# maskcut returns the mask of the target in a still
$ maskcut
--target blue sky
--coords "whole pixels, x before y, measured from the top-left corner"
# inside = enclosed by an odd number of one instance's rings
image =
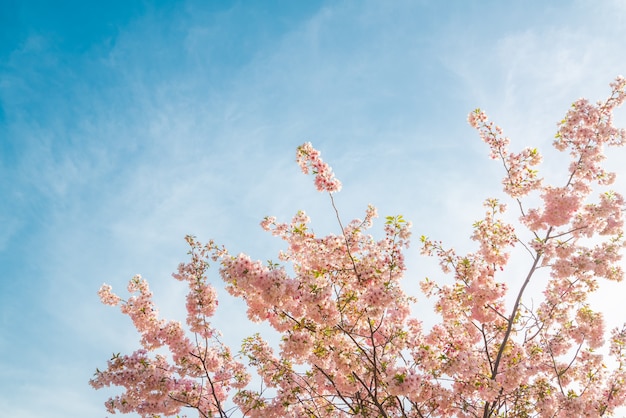
[[[150,280],[163,316],[182,318],[184,290],[170,276],[187,251],[183,237],[189,233],[224,244],[233,252],[246,252],[259,259],[273,258],[281,245],[257,226],[266,214],[287,220],[300,208],[311,214],[316,232],[325,233],[336,229],[327,197],[314,191],[311,179],[301,175],[294,161],[296,145],[311,140],[345,185],[336,200],[344,218],[361,217],[368,202],[378,206],[381,216],[401,213],[414,224],[414,234],[440,238],[450,245],[467,250],[472,222],[481,216],[483,198],[500,194],[500,167],[488,159],[487,150],[466,122],[467,112],[480,106],[505,129],[515,147],[534,146],[548,153],[556,125],[572,101],[582,96],[595,100],[607,96],[609,81],[626,71],[626,8],[623,1],[388,1],[111,1],[107,2],[3,0],[0,11],[0,415],[18,418],[105,417],[103,403],[109,393],[94,391],[86,384],[96,367],[103,367],[112,352],[130,352],[138,342],[128,320],[117,311],[99,304],[96,292],[104,281],[122,293],[128,279],[138,272]],[[259,328],[246,323],[242,305],[224,296],[215,321],[232,345]],[[436,275],[432,261],[419,257],[417,242],[411,250],[407,289],[414,292],[420,278]],[[609,286],[597,297],[617,324],[626,317],[617,296],[624,286]],[[608,161],[623,176],[615,188],[626,191],[625,150],[615,150]],[[558,163],[544,165],[546,176],[558,176]],[[626,110],[618,111],[617,122],[626,127]],[[423,307],[417,314],[427,317],[429,310]]]

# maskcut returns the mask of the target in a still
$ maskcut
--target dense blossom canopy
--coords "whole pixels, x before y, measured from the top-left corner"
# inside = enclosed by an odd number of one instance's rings
[[[420,285],[424,294],[432,300],[441,320],[428,330],[409,312],[414,301],[401,287],[412,226],[400,216],[386,217],[384,236],[378,241],[368,233],[378,213],[368,206],[363,219],[342,224],[332,196],[342,185],[309,142],[297,148],[297,161],[304,173],[313,173],[318,191],[327,192],[341,229],[337,235],[317,236],[311,231],[309,217],[301,210],[286,224],[268,216],[261,223],[262,228],[286,242],[287,249],[279,254],[277,263],[261,263],[244,254],[233,255],[213,242],[202,244],[189,235],[190,261],[181,264],[173,277],[188,285],[186,324],[160,319],[146,280],[136,275],[129,283],[130,298],[123,300],[106,284],[98,292],[103,303],[121,308],[141,335],[141,348],[129,355],[114,355],[104,371],[98,370],[90,383],[96,388],[112,385],[123,387],[126,391],[106,402],[108,412],[137,412],[143,417],[174,416],[186,407],[196,410],[200,417],[228,416],[263,417],[556,417],[607,416],[626,403],[626,327],[606,333],[603,316],[588,304],[588,295],[599,287],[598,278],[620,281],[625,275],[619,264],[624,243],[623,228],[624,198],[608,188],[616,177],[602,167],[605,146],[624,145],[626,131],[612,126],[612,111],[626,100],[626,81],[620,77],[613,83],[610,98],[595,105],[583,99],[576,101],[558,126],[554,146],[572,157],[563,185],[544,184],[538,169],[542,159],[538,149],[528,148],[518,153],[508,151],[509,139],[479,109],[470,114],[469,121],[489,148],[491,158],[499,160],[504,168],[503,189],[519,216],[519,224],[505,222],[508,205],[494,198],[485,199],[485,216],[474,224],[475,252],[461,255],[437,241],[421,236],[422,253],[439,259],[442,270],[453,277],[451,285],[425,278]],[[209,264],[216,264],[229,293],[245,300],[249,320],[268,323],[283,336],[277,353],[260,334],[247,337],[237,353],[224,345],[210,322],[219,302],[209,275]],[[545,283],[542,302],[535,305],[525,303],[527,285],[539,276]],[[528,270],[511,269],[508,265],[512,247],[522,248]],[[251,387],[251,373],[260,377],[260,387]],[[528,243],[519,237],[530,235]]]

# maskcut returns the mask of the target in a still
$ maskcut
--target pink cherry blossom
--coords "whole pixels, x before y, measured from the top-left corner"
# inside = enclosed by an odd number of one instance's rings
[[[313,148],[311,143],[308,142],[298,147],[296,156],[298,164],[299,164],[304,174],[309,174],[310,172],[315,175],[315,184],[318,191],[337,192],[341,190],[341,182],[335,178],[330,166],[321,159],[320,152]]]
[[[310,142],[298,147],[296,159],[305,174],[313,173],[317,190],[330,193],[331,212],[338,222],[338,232],[318,237],[306,212],[300,211],[284,223],[271,216],[262,219],[261,228],[285,242],[277,261],[260,262],[245,254],[232,254],[212,241],[204,245],[188,235],[189,261],[180,264],[173,277],[188,287],[185,322],[161,320],[146,279],[138,275],[129,280],[127,300],[118,297],[106,283],[98,293],[103,304],[116,306],[130,318],[140,336],[140,347],[131,354],[114,354],[103,371],[98,369],[90,382],[93,387],[118,386],[125,391],[104,403],[108,412],[137,413],[143,417],[176,416],[185,408],[195,410],[200,417],[418,417],[607,417],[626,404],[626,326],[606,332],[604,315],[589,304],[589,295],[600,287],[603,279],[622,281],[624,274],[622,267],[624,197],[609,188],[616,176],[603,168],[605,147],[624,145],[625,131],[612,126],[613,110],[626,100],[626,81],[620,77],[611,86],[610,98],[594,105],[583,99],[576,101],[558,126],[554,147],[570,155],[562,184],[545,184],[540,174],[541,155],[534,147],[512,153],[509,138],[478,109],[467,118],[489,148],[489,156],[502,164],[504,199],[486,198],[484,215],[473,224],[473,250],[464,254],[422,235],[421,254],[438,258],[444,278],[426,278],[418,284],[425,297],[431,299],[439,321],[427,328],[412,311],[418,301],[405,292],[418,286],[413,277],[404,281],[412,225],[400,215],[386,217],[381,236],[373,236],[376,208],[368,205],[364,217],[343,223],[332,195],[342,187]],[[230,294],[245,300],[249,321],[268,323],[281,337],[276,347],[258,334],[246,338],[237,352],[224,345],[210,320],[220,313],[215,284],[218,278]],[[535,302],[526,295],[530,283],[543,289],[543,298]]]

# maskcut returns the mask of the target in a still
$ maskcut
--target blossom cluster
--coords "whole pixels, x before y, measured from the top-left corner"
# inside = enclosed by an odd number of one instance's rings
[[[232,388],[244,388],[249,381],[250,377],[243,364],[235,359],[228,348],[220,342],[208,319],[214,312],[216,305],[215,289],[206,283],[205,271],[208,266],[206,260],[202,259],[212,245],[202,246],[192,237],[186,237],[192,248],[192,261],[187,264],[181,264],[175,278],[189,282],[189,291],[187,302],[188,315],[187,323],[194,336],[193,340],[186,333],[181,323],[159,319],[157,310],[152,301],[152,294],[146,280],[137,274],[129,281],[128,290],[132,295],[126,302],[112,292],[109,285],[103,285],[99,292],[102,303],[120,307],[121,312],[129,316],[141,337],[142,347],[129,356],[114,354],[105,371],[97,370],[90,384],[96,389],[111,385],[125,388],[124,394],[109,399],[105,404],[109,412],[136,412],[143,417],[170,416],[179,413],[184,406],[197,409],[201,416],[210,417],[222,410]],[[171,360],[160,354],[150,354],[164,347],[170,352]]]
[[[330,166],[321,159],[319,151],[313,148],[312,143],[308,142],[301,145],[297,148],[296,159],[304,174],[309,174],[311,171],[315,176],[315,185],[318,191],[337,192],[341,190],[341,183],[334,175]]]
[[[504,136],[502,128],[489,121],[485,112],[477,108],[469,115],[468,120],[471,126],[477,129],[481,138],[490,148],[490,158],[495,159],[500,159],[503,163],[507,174],[503,180],[504,190],[508,195],[514,198],[520,198],[541,187],[542,179],[538,176],[538,172],[533,167],[538,165],[542,161],[542,157],[535,148],[525,148],[519,153],[509,152],[508,147],[510,140],[508,137]]]

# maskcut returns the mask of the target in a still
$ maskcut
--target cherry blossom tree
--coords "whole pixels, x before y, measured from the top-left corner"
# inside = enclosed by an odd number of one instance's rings
[[[333,198],[342,185],[309,142],[297,148],[297,161],[305,174],[313,174],[317,190],[327,193],[340,230],[337,235],[317,236],[311,231],[309,217],[301,210],[286,224],[267,216],[260,225],[287,244],[276,263],[255,261],[245,254],[234,255],[212,241],[204,245],[188,235],[190,261],[180,264],[174,278],[188,285],[186,324],[160,319],[146,280],[136,275],[127,286],[131,296],[123,300],[106,284],[98,292],[103,303],[118,307],[130,317],[141,336],[141,348],[129,355],[114,354],[105,370],[97,370],[90,384],[95,388],[119,385],[125,392],[106,401],[108,412],[135,412],[144,417],[175,416],[185,409],[196,410],[199,417],[548,417],[611,416],[617,407],[626,404],[626,326],[606,333],[602,313],[592,309],[587,297],[599,287],[599,279],[620,281],[625,274],[619,264],[623,242],[623,196],[609,188],[616,176],[603,168],[604,147],[624,145],[626,131],[612,126],[612,113],[626,98],[626,79],[618,77],[607,100],[593,104],[583,99],[576,101],[559,124],[553,146],[570,154],[570,162],[564,184],[544,184],[538,169],[542,159],[537,149],[527,148],[516,154],[508,149],[509,139],[479,109],[470,114],[469,121],[489,148],[491,157],[502,164],[504,193],[509,204],[493,198],[485,199],[485,216],[472,225],[476,251],[461,256],[443,243],[421,236],[422,254],[438,258],[442,271],[452,277],[446,282],[424,279],[420,288],[433,303],[440,322],[427,329],[410,312],[415,301],[401,288],[412,225],[400,216],[386,217],[383,237],[377,240],[368,233],[378,213],[369,205],[363,218],[343,224]],[[260,334],[247,337],[236,351],[226,346],[210,322],[218,305],[214,279],[208,277],[210,265],[215,265],[229,293],[246,301],[249,321],[269,323],[282,337],[277,351]],[[529,283],[539,281],[544,288],[541,303],[531,304],[526,293]],[[522,257],[517,264],[528,263],[525,272],[508,265],[511,254]],[[253,388],[252,375],[259,377]]]

